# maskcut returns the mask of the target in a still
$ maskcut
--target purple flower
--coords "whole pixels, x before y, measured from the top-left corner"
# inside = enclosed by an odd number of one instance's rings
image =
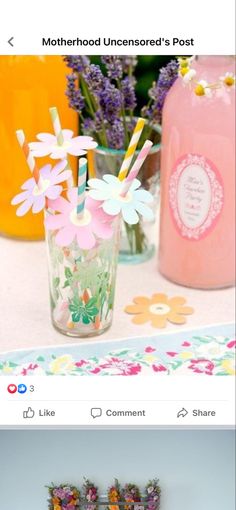
[[[55,488],[53,491],[53,495],[61,499],[64,499],[65,495],[65,493],[64,489],[60,488]]]
[[[95,121],[94,119],[95,124],[95,128],[98,132],[99,131],[102,129],[103,125],[103,115],[101,110],[97,110],[95,113]]]
[[[105,64],[109,78],[114,79],[121,79],[123,74],[122,61],[122,57],[113,55],[111,56],[102,56],[101,59],[102,63]]]
[[[146,487],[147,506],[147,510],[159,510],[160,508],[161,489],[160,488],[158,479],[154,479],[149,482]]]
[[[128,74],[131,72],[133,72],[137,64],[137,57],[136,55],[133,55],[129,56],[123,56],[121,57],[122,61],[123,72],[127,74]]]
[[[116,119],[113,123],[107,130],[107,134],[108,144],[110,148],[115,149],[122,149],[124,146],[124,127],[122,122],[120,119]]]
[[[89,88],[93,93],[98,94],[101,92],[104,82],[104,77],[98,65],[90,64],[86,69],[83,75],[84,78]]]
[[[81,72],[85,70],[86,68],[90,63],[90,61],[88,57],[87,56],[71,55],[69,56],[64,56],[63,60],[65,61],[67,66],[73,70],[75,72]]]
[[[134,85],[135,87],[135,80],[127,76],[122,80],[121,85],[121,89],[123,94],[123,98],[124,108],[130,110],[134,110],[137,104]]]
[[[77,75],[73,73],[71,75],[67,75],[67,87],[66,94],[69,100],[69,106],[78,112],[81,112],[85,106],[85,102],[80,89],[78,89],[76,85],[77,81]]]
[[[94,130],[95,132],[95,122],[92,118],[88,117],[84,119],[83,126],[83,130],[84,134],[91,134]]]
[[[105,79],[104,83],[104,87],[100,94],[100,106],[101,106],[104,119],[110,123],[112,123],[118,118],[119,118],[122,105],[122,97],[121,93],[114,85],[110,83],[109,79]]]
[[[178,62],[174,60],[170,62],[165,67],[161,68],[159,77],[156,83],[155,81],[149,91],[149,96],[152,102],[151,106],[147,106],[143,107],[142,111],[142,115],[154,122],[160,122],[162,117],[162,112],[166,96],[169,90],[177,78],[178,76]]]
[[[177,61],[178,60],[173,60],[170,62],[164,67],[160,69],[160,75],[158,79],[158,85],[161,87],[165,87],[169,89],[175,81],[178,76],[178,71],[179,65]]]

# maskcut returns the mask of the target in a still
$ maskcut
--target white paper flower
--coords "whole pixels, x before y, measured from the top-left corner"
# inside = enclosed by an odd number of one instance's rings
[[[48,133],[41,133],[37,135],[38,142],[33,142],[29,144],[30,149],[34,157],[41,157],[49,155],[53,159],[62,159],[66,158],[68,154],[75,156],[80,156],[86,154],[87,150],[96,148],[97,144],[92,137],[88,136],[77,136],[73,138],[73,131],[66,129],[62,130],[63,139],[64,141],[62,145],[59,145],[56,136],[52,134]]]
[[[137,224],[139,220],[139,214],[149,220],[153,220],[154,216],[153,211],[146,204],[153,202],[153,197],[148,191],[141,189],[137,189],[142,185],[138,179],[134,179],[126,196],[122,197],[122,191],[124,187],[124,181],[120,181],[117,177],[109,174],[105,174],[102,179],[90,179],[88,182],[89,188],[89,196],[95,200],[102,202],[101,207],[108,215],[115,216],[119,215],[121,212],[124,221],[130,224]]]

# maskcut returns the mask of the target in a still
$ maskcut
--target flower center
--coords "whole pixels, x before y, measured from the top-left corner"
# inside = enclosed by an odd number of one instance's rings
[[[132,198],[132,194],[129,190],[125,196],[121,196],[121,190],[115,189],[112,192],[112,197],[117,200],[121,202],[127,203],[131,202],[133,197]]]
[[[49,188],[50,184],[51,184],[49,179],[42,179],[40,176],[40,180],[39,183],[35,185],[32,192],[33,196],[39,196],[41,195]]]
[[[205,95],[205,91],[204,87],[200,84],[198,84],[195,89],[195,94],[199,96],[201,96]]]
[[[82,217],[78,217],[77,210],[77,208],[75,208],[71,211],[70,216],[70,220],[72,224],[76,226],[81,227],[88,225],[91,222],[92,216],[89,210],[88,209],[84,209],[84,213]]]
[[[64,141],[62,145],[56,144],[52,146],[52,151],[53,153],[56,149],[57,152],[61,152],[61,151],[63,152],[68,149],[71,145],[72,144],[68,141]]]
[[[149,308],[150,313],[157,315],[165,315],[169,313],[171,309],[170,308],[167,304],[161,303],[158,303],[151,305]]]
[[[181,76],[183,76],[183,77],[191,70],[187,67],[183,67],[180,71]]]
[[[235,81],[233,77],[229,76],[227,77],[225,77],[224,81],[227,86],[231,86],[234,85],[234,81]]]

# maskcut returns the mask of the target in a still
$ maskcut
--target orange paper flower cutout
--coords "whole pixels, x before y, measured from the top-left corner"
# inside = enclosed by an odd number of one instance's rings
[[[186,302],[185,298],[180,296],[176,296],[172,298],[168,298],[166,294],[159,293],[157,294],[153,294],[151,298],[140,296],[134,298],[133,300],[135,304],[126,306],[125,311],[126,313],[135,315],[132,320],[133,323],[140,325],[150,322],[153,327],[158,328],[165,328],[167,324],[167,321],[176,324],[182,324],[186,323],[186,319],[185,315],[191,315],[195,310],[189,306],[184,306]]]

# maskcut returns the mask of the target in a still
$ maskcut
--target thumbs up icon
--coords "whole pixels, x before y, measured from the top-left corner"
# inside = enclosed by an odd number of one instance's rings
[[[31,407],[27,407],[29,408],[25,411],[23,411],[23,418],[26,419],[32,419],[34,417],[35,413],[35,412]]]

